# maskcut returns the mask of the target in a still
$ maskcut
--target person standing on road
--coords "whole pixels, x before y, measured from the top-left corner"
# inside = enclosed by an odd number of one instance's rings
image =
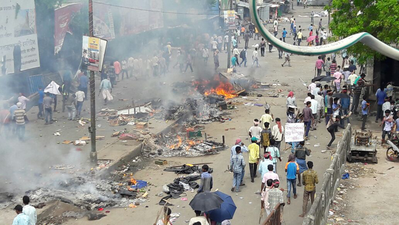
[[[77,117],[80,118],[84,100],[85,98],[85,94],[82,90],[78,90],[75,94],[76,105],[77,113]]]
[[[82,74],[82,75],[79,79],[79,84],[78,89],[84,92],[85,96],[85,100],[87,96],[88,85],[89,81],[88,77],[84,74]],[[112,73],[114,73],[114,69],[112,67]]]
[[[68,111],[68,120],[75,120],[76,112],[75,95],[73,94],[69,94],[69,95],[65,103],[65,105]]]
[[[263,190],[265,185],[266,185],[266,183],[269,179],[274,180],[279,180],[279,178],[278,174],[274,172],[274,168],[273,164],[269,164],[267,167],[268,172],[263,173],[262,178],[261,190]],[[265,157],[266,159],[266,155],[265,153]]]
[[[305,142],[303,141],[301,141],[297,146],[294,153],[296,160],[296,162],[299,167],[298,182],[297,186],[300,187],[301,185],[301,174],[308,169],[306,165],[306,156],[309,156],[311,152],[311,150],[307,149],[305,146]]]
[[[392,139],[391,138],[391,134],[394,123],[394,120],[390,110],[386,110],[385,113],[385,115],[380,125],[381,126],[383,127],[382,132],[382,139],[381,143],[384,144],[386,143],[385,136],[388,135],[388,140]]]
[[[327,90],[327,95],[325,97],[326,114],[325,118],[326,124],[327,125],[329,121],[330,117],[332,117],[333,111],[332,105],[333,105],[332,91],[331,90]]]
[[[283,28],[282,35],[283,42],[285,42],[286,36],[287,36],[287,32],[285,28]]]
[[[257,48],[256,47],[252,54],[252,58],[253,62],[251,67],[253,67],[255,64],[256,62],[256,67],[259,67],[259,63],[258,54]]]
[[[37,115],[38,120],[39,119],[43,119],[44,117],[43,103],[44,95],[45,95],[42,87],[39,87],[38,94],[39,95],[38,106],[39,111]]]
[[[54,99],[50,97],[50,93],[45,93],[46,95],[43,100],[43,103],[45,115],[45,125],[52,124],[53,122],[52,113],[53,115],[51,104],[52,106]]]
[[[302,213],[299,217],[303,217],[305,216],[307,212],[307,207],[309,198],[309,196],[311,200],[311,204],[313,204],[315,195],[316,188],[316,184],[318,184],[318,177],[317,172],[313,170],[313,164],[312,160],[307,162],[308,169],[303,173],[302,177],[303,185],[305,186],[304,191]]]
[[[261,53],[261,57],[264,57],[265,55],[266,42],[263,37],[262,39],[259,46],[260,46]]]
[[[336,118],[332,117],[331,116],[329,123],[327,125],[327,130],[330,134],[331,135],[331,139],[327,146],[327,149],[330,150],[331,150],[331,146],[335,139],[335,133],[338,129],[338,127],[342,127],[340,128],[345,129],[345,127],[338,122],[341,120],[341,117],[339,116],[334,117]]]
[[[240,147],[241,151],[241,155],[243,152],[247,152],[249,151],[247,147],[245,145],[241,140],[241,139],[237,138],[239,139],[236,139],[235,144],[236,145],[232,146],[231,151],[231,159],[236,153],[236,147]],[[240,186],[244,186],[246,184],[243,181],[243,180],[245,173],[245,167],[246,166],[242,167],[242,171],[241,176]]]
[[[27,196],[23,196],[23,202],[24,204],[22,212],[29,217],[30,221],[29,225],[35,225],[37,221],[37,214],[36,210],[33,206],[29,205],[30,201],[29,197]]]
[[[315,67],[315,71],[317,71],[316,75],[319,76],[321,76],[323,65],[324,67],[324,62],[321,58],[321,56],[318,56],[318,59],[316,60]]]
[[[326,76],[331,76],[330,67],[331,66],[330,57],[327,57],[327,60],[324,64],[324,68],[326,72]]]
[[[14,118],[16,125],[16,133],[20,141],[22,141],[24,140],[25,128],[25,121],[26,113],[24,109],[22,108],[23,106],[21,102],[18,102],[17,105],[18,108],[14,111]]]
[[[295,156],[292,154],[290,154],[288,158],[288,161],[285,166],[285,170],[287,177],[287,202],[288,206],[291,202],[290,200],[291,194],[291,189],[293,189],[294,199],[298,198],[297,197],[296,186],[296,175],[299,174],[299,167],[297,163],[295,161]]]
[[[245,43],[245,47],[243,48],[248,48],[248,47],[250,36],[249,32],[245,32],[244,37]]]
[[[299,47],[302,40],[303,35],[301,29],[299,29],[297,33],[298,45]]]
[[[216,50],[213,55],[214,57],[214,62],[215,70],[216,72],[219,67],[219,50]]]
[[[370,105],[366,100],[366,96],[363,96],[363,100],[361,104],[362,112],[362,125],[361,130],[365,130],[365,125],[367,121],[368,112],[370,107]]]
[[[290,62],[290,53],[289,52],[285,52],[284,54],[285,58],[285,60],[283,64],[280,65],[283,67],[284,67],[285,63],[289,62],[288,63],[288,66],[291,67]]]
[[[242,186],[243,183],[242,182],[244,169],[245,167],[245,161],[242,154],[241,153],[241,148],[242,147],[238,146],[235,148],[236,154],[231,157],[230,162],[230,169],[232,173],[233,171],[233,185],[231,189],[231,191],[233,191],[240,192],[239,187]]]
[[[311,108],[313,117],[312,124],[312,131],[317,129],[318,110],[319,106],[318,105],[318,101],[316,100],[314,95],[312,93],[311,97],[311,101],[310,99],[311,104]]]
[[[261,152],[265,152],[267,147],[271,146],[270,145],[271,136],[271,130],[269,128],[269,123],[267,122],[265,122],[264,125],[265,128],[262,130],[260,138],[260,144],[262,148],[263,146],[263,151]]]
[[[273,169],[274,172],[277,173],[277,160],[278,158],[280,162],[282,161],[280,155],[280,150],[275,146],[275,142],[274,139],[271,139],[270,142],[270,146],[266,148],[265,152],[269,152],[272,159],[273,165],[274,166]]]
[[[265,183],[266,184],[262,183],[261,194],[261,213],[264,209],[266,212],[266,217],[268,217],[271,212],[270,211],[269,203],[268,198],[268,193],[273,187],[273,181],[272,179],[268,179]],[[262,215],[264,214],[260,214]]]
[[[260,123],[263,127],[263,129],[267,128],[264,126],[266,121],[269,125],[274,121],[273,114],[270,114],[270,109],[268,108],[266,109],[265,110],[265,114],[263,114],[259,120]]]
[[[382,84],[381,86],[377,91],[375,95],[377,99],[377,113],[376,117],[375,122],[378,123],[378,120],[383,119],[383,115],[382,106],[384,102],[386,97],[387,97],[386,92],[385,93],[384,88]]]
[[[263,155],[263,159],[260,160],[259,164],[259,168],[258,170],[262,181],[263,183],[263,179],[264,175],[268,170],[268,166],[272,166],[272,171],[273,169],[273,163],[272,158],[270,154],[270,152],[265,152]]]
[[[283,50],[279,47],[276,47],[278,51],[278,55],[279,59],[282,59],[283,54]],[[280,41],[282,41],[282,38],[280,38]]]
[[[279,149],[280,149],[281,141],[283,140],[284,132],[284,128],[281,123],[281,119],[280,118],[276,118],[276,125],[273,126],[272,132],[272,136],[275,141],[275,146]]]
[[[202,55],[204,63],[205,67],[206,66],[209,58],[209,49],[206,47],[205,46],[202,50]]]
[[[268,201],[269,209],[273,211],[278,204],[282,204],[284,202],[283,191],[278,188],[279,186],[279,180],[273,180],[272,187],[268,192]],[[282,210],[280,210],[280,224],[283,217],[282,212]]]
[[[251,180],[252,184],[254,181],[255,176],[256,178],[257,166],[259,162],[259,146],[257,143],[257,139],[256,137],[252,137],[251,140],[252,143],[248,146],[249,152],[249,165]]]
[[[17,215],[14,219],[12,225],[30,225],[31,222],[30,221],[29,217],[21,212],[23,211],[23,207],[20,205],[16,205],[14,209],[17,214]]]
[[[342,94],[346,96],[340,99],[341,111],[341,115],[345,117],[347,117],[347,123],[350,123],[349,116],[348,117],[349,113],[350,101],[350,97],[347,93],[347,89],[343,89]],[[344,125],[344,119],[341,120],[341,125]]]
[[[250,138],[255,137],[257,139],[257,143],[260,144],[261,135],[262,129],[259,125],[259,121],[258,119],[254,119],[254,122],[253,120],[254,125],[250,127],[249,132],[249,136]]]
[[[311,125],[311,124],[314,118],[313,119],[313,115],[311,107],[311,102],[309,101],[307,102],[306,103],[306,107],[304,108],[302,113],[304,117],[303,121],[304,121],[306,131],[305,132],[305,140],[307,140],[309,139],[308,134],[309,136],[309,132]]]
[[[107,78],[102,81],[101,81],[99,90],[102,95],[104,101],[104,105],[106,105],[108,101],[112,101],[113,100],[113,96],[111,95],[112,89],[112,85],[110,81],[109,82],[108,78]]]
[[[324,104],[324,100],[322,94],[322,93],[320,90],[315,97],[315,99],[317,102],[317,114],[318,122],[321,123],[321,118],[323,117],[325,109]]]
[[[247,48],[244,48],[240,53],[240,57],[242,61],[241,60],[240,67],[243,63],[245,68],[246,66],[247,68]]]
[[[209,166],[205,164],[205,165],[202,166],[201,181],[200,185],[199,186],[197,193],[206,192],[210,192],[213,187],[213,179],[212,175],[208,172],[209,170]]]

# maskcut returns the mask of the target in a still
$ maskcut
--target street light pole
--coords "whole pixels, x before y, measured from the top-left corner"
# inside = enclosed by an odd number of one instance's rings
[[[230,61],[231,55],[231,51],[232,53],[231,49],[232,35],[232,31],[230,26],[230,22],[228,19],[228,44],[227,49],[228,53],[227,62],[227,68],[230,68],[230,64],[231,60]],[[233,0],[230,0],[230,10],[233,10]]]
[[[90,157],[90,161],[93,165],[97,165],[97,161],[96,140],[96,122],[95,101],[95,78],[94,71],[90,71],[90,105],[91,121],[91,125],[89,128],[90,136],[91,148]],[[93,26],[93,1],[89,0],[89,33],[90,37],[94,37]]]

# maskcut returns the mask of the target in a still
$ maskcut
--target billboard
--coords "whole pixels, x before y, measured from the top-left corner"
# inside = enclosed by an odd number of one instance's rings
[[[34,0],[0,0],[0,76],[11,73],[17,72],[19,71],[14,71],[14,68],[21,71],[33,68],[40,67],[39,54],[36,29],[36,17]],[[17,63],[14,67],[14,58]]]
[[[75,3],[71,4],[65,5],[55,10],[55,23],[54,40],[55,46],[54,50],[54,54],[57,54],[61,49],[63,45],[65,36],[67,32],[70,32],[69,28],[69,24],[70,22],[73,18],[76,13],[79,12],[83,5],[81,4],[76,4]]]
[[[102,70],[104,55],[105,57],[105,52],[107,44],[107,41],[96,37],[93,37],[83,36],[82,45],[82,62],[80,63],[84,64],[84,68],[88,67],[87,68],[88,70],[95,71],[100,71]]]

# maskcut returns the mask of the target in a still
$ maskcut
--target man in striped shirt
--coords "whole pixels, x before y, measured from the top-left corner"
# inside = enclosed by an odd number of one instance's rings
[[[18,137],[21,141],[24,139],[25,129],[25,116],[26,114],[24,109],[22,109],[22,103],[20,102],[18,102],[17,105],[18,108],[14,111],[14,118],[16,125],[16,133]]]

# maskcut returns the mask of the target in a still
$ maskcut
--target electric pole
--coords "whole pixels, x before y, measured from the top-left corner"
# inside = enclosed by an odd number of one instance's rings
[[[94,71],[90,71],[90,106],[91,120],[91,124],[89,128],[91,146],[90,158],[90,162],[95,166],[97,165],[97,161],[96,140],[96,122],[95,101],[95,78]],[[93,1],[89,0],[89,33],[90,37],[94,37],[93,26]]]
[[[230,61],[231,55],[232,50],[231,52],[232,33],[232,30],[229,18],[228,19],[228,44],[227,49],[228,53],[227,62],[227,68],[230,68],[230,64],[231,60]],[[230,11],[233,10],[233,0],[230,0]]]

